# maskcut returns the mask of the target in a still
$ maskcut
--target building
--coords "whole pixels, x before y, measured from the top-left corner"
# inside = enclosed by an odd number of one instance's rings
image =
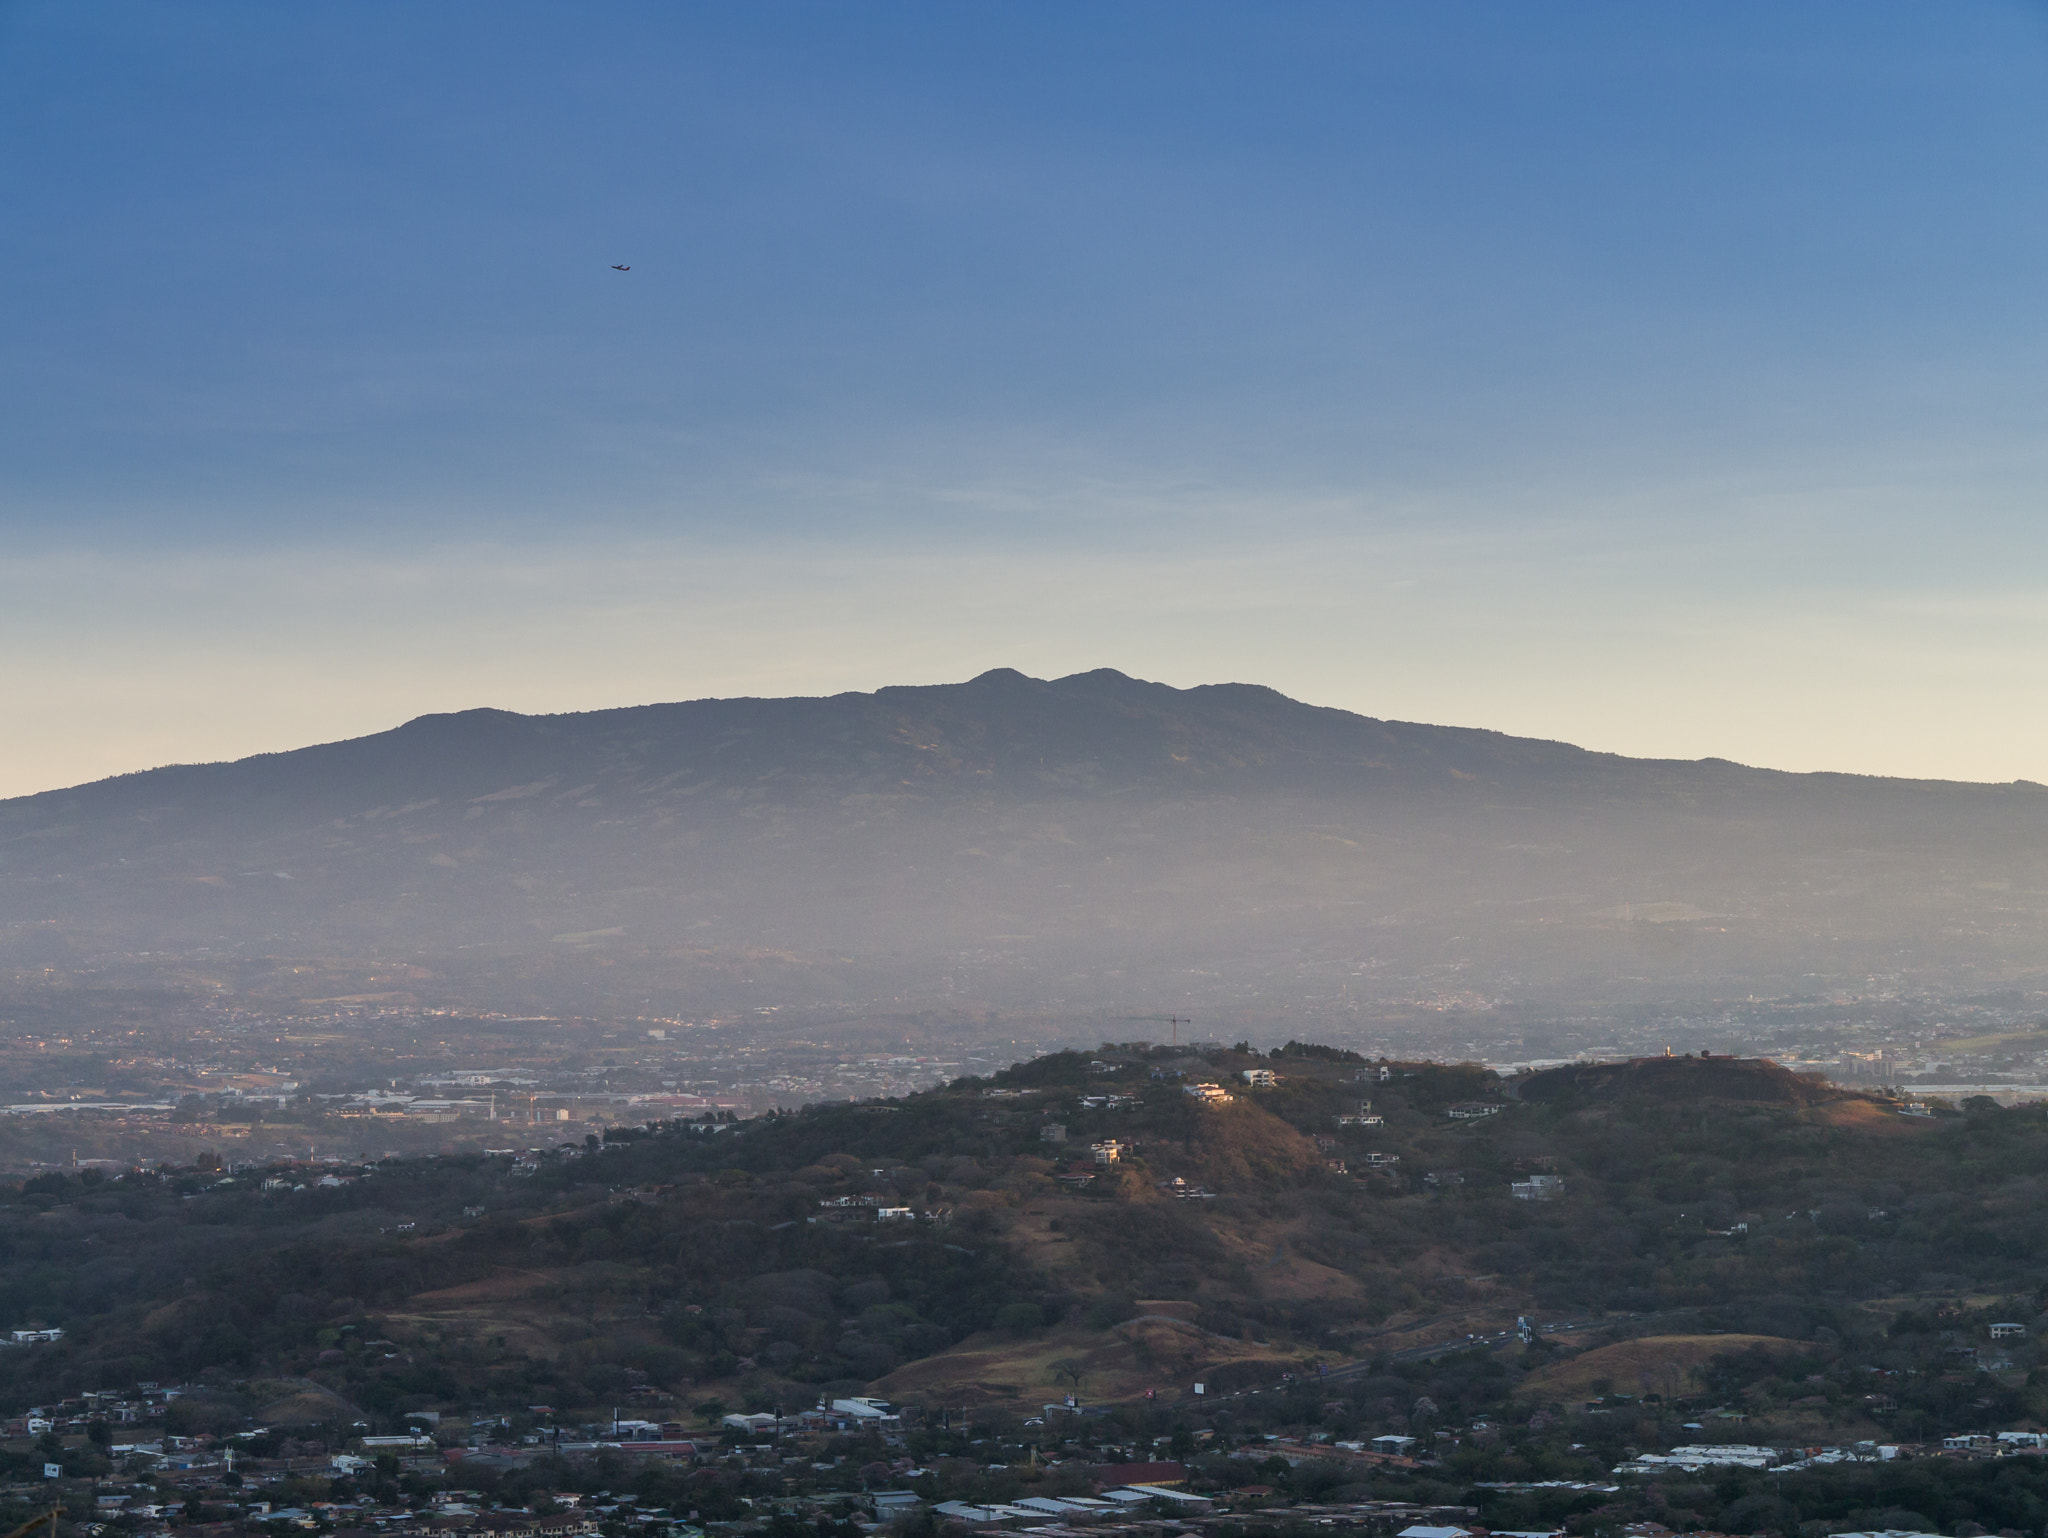
[[[1503,1108],[1499,1103],[1487,1102],[1469,1102],[1452,1105],[1449,1109],[1448,1114],[1452,1120],[1474,1120],[1486,1118],[1496,1114]]]
[[[1128,1508],[1159,1502],[1188,1511],[1203,1511],[1213,1504],[1212,1497],[1169,1487],[1161,1484],[1135,1484],[1101,1491],[1101,1498]]]
[[[1233,1097],[1219,1085],[1212,1083],[1201,1083],[1183,1086],[1184,1093],[1206,1104],[1219,1104],[1229,1102]]]
[[[1114,1139],[1090,1144],[1090,1154],[1097,1165],[1106,1166],[1113,1165],[1119,1161],[1127,1146]]]
[[[869,1397],[853,1397],[832,1400],[829,1407],[832,1413],[857,1423],[876,1425],[895,1422],[898,1418],[896,1410],[885,1400]]]
[[[1266,1068],[1243,1069],[1241,1076],[1244,1082],[1252,1088],[1274,1088],[1277,1082],[1274,1072]]]
[[[1554,1175],[1536,1174],[1525,1180],[1511,1183],[1511,1193],[1516,1200],[1550,1200],[1562,1194],[1564,1186],[1562,1179]]]
[[[1992,1339],[2023,1337],[2027,1334],[2026,1326],[2019,1323],[2006,1322],[1993,1324],[1988,1328]]]
[[[1050,1123],[1040,1126],[1039,1137],[1041,1141],[1049,1143],[1062,1143],[1066,1141],[1068,1129],[1065,1124]]]

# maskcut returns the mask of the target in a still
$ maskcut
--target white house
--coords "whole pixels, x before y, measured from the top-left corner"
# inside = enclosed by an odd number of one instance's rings
[[[886,1400],[869,1397],[853,1397],[832,1400],[829,1407],[832,1411],[857,1422],[878,1423],[896,1418],[897,1412]]]
[[[1244,1082],[1252,1088],[1271,1088],[1276,1086],[1276,1076],[1272,1070],[1264,1068],[1243,1069],[1241,1076]]]

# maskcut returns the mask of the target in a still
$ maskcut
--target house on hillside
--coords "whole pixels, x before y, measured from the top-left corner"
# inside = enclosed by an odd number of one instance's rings
[[[1477,1120],[1495,1115],[1502,1110],[1501,1104],[1492,1102],[1466,1102],[1450,1106],[1448,1113],[1449,1117],[1454,1120]]]
[[[1205,1104],[1215,1105],[1229,1102],[1233,1097],[1219,1085],[1212,1083],[1200,1083],[1183,1086],[1183,1092]]]
[[[1248,1086],[1254,1088],[1274,1088],[1277,1082],[1274,1072],[1266,1068],[1243,1069],[1240,1076]]]
[[[890,1403],[878,1398],[858,1396],[831,1399],[828,1410],[832,1417],[861,1426],[884,1426],[898,1424],[900,1420],[898,1413]],[[822,1401],[819,1409],[827,1409]]]
[[[1564,1181],[1555,1175],[1536,1174],[1523,1181],[1511,1182],[1511,1194],[1515,1199],[1532,1201],[1553,1199],[1563,1193]]]

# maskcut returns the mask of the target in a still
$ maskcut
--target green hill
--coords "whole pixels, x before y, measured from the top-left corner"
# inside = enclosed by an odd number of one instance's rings
[[[535,1156],[396,1161],[366,1168],[39,1177],[0,1197],[0,1323],[62,1325],[66,1340],[16,1356],[0,1392],[15,1406],[133,1378],[311,1380],[373,1420],[420,1408],[601,1407],[630,1392],[671,1404],[788,1402],[872,1385],[910,1399],[1028,1408],[1068,1376],[1103,1397],[1269,1385],[1285,1373],[1356,1366],[1364,1378],[1506,1328],[1521,1314],[1578,1328],[1496,1352],[1443,1392],[1467,1409],[1507,1399],[1581,1344],[1730,1332],[1794,1342],[1833,1371],[1970,1335],[1985,1310],[2032,1320],[2048,1276],[2036,1239],[2048,1212],[2048,1122],[2037,1108],[1909,1120],[1869,1097],[1816,1095],[1771,1065],[1681,1058],[1502,1083],[1476,1067],[1361,1063],[1295,1048],[1275,1058],[1136,1049],[1058,1055],[895,1103],[823,1108],[716,1131],[673,1124]],[[1904,1413],[1935,1429],[1963,1412],[1936,1394]],[[1199,1079],[1233,1086],[1229,1103],[1207,1105],[1184,1091]],[[1255,1063],[1278,1074],[1272,1089],[1246,1088],[1239,1071]],[[1538,1174],[1562,1183],[1534,1201],[1510,1189]],[[1119,1157],[1098,1165],[1090,1148],[1115,1140]],[[1695,1346],[1687,1381],[1712,1381]]]

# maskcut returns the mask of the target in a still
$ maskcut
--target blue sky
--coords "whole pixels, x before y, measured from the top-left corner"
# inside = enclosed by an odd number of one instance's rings
[[[1373,714],[1484,725],[1630,752],[1959,777],[2048,779],[2048,538],[2043,529],[2048,10],[2008,4],[619,5],[0,3],[0,707],[14,723],[0,793],[370,731],[432,708],[570,709],[717,693],[800,692],[1107,665],[1181,684],[1237,677]]]

